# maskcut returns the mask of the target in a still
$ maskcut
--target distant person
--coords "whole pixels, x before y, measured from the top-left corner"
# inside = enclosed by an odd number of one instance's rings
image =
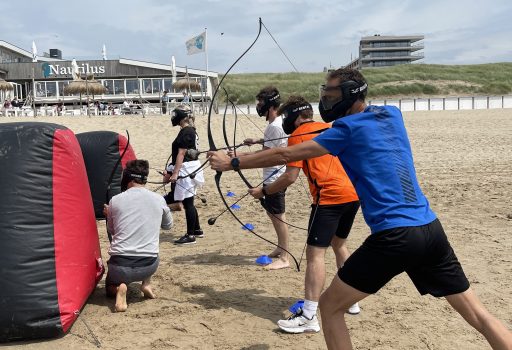
[[[56,107],[57,115],[60,116],[62,115],[62,110],[63,112],[64,105],[61,99],[59,99],[56,105]]]
[[[122,107],[122,114],[130,114],[132,113],[132,109],[131,104],[128,100],[124,100]]]
[[[11,103],[9,99],[5,99],[4,103],[3,105],[4,109],[10,109],[11,107]]]
[[[105,205],[104,212],[107,219],[107,228],[112,237],[112,241],[108,253],[110,257],[108,264],[108,271],[105,284],[107,296],[116,296],[115,311],[124,312],[127,308],[126,294],[128,283],[142,281],[140,289],[146,298],[156,298],[150,283],[151,277],[157,270],[159,263],[159,242],[160,228],[167,230],[171,228],[173,220],[169,209],[161,196],[145,188],[145,184],[149,173],[149,164],[147,160],[132,160],[127,163],[123,173],[121,185],[123,192],[113,197],[110,201],[109,206]]]
[[[15,98],[11,101],[11,104],[12,108],[17,108],[21,107],[17,97],[13,97]]]
[[[114,115],[114,107],[112,102],[108,102],[107,110],[107,114],[110,115]]]
[[[187,92],[183,92],[183,97],[182,102],[183,104],[187,104],[190,103],[190,97]]]
[[[164,93],[163,94],[161,98],[161,104],[162,114],[167,114],[167,109],[169,101],[168,91],[166,90],[162,92]]]
[[[106,110],[107,107],[103,101],[100,101],[98,105],[98,106],[100,113],[100,114],[104,114]]]

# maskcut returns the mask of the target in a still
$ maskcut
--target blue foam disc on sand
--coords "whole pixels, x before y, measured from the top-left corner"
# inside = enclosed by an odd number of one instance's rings
[[[304,305],[304,300],[298,300],[296,303],[289,307],[289,311],[294,314],[295,314],[300,310],[298,309],[302,309]]]
[[[241,208],[241,206],[237,204],[234,204],[229,207],[233,210],[240,210]]]
[[[263,256],[259,256],[256,260],[256,264],[261,265],[267,265],[271,263],[272,263],[272,259],[266,255],[261,255]]]
[[[247,223],[243,225],[242,228],[244,230],[252,230],[254,229],[254,225],[251,224],[251,223]]]
[[[226,195],[228,197],[235,197],[235,193],[230,191],[228,191]]]

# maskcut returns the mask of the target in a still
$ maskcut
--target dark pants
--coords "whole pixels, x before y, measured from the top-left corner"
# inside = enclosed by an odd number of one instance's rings
[[[187,198],[182,201],[184,207],[187,225],[187,234],[192,235],[196,232],[201,230],[198,214],[197,210],[194,205],[194,196]]]

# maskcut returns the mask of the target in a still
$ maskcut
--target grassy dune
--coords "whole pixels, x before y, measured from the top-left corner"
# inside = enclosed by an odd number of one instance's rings
[[[374,68],[361,70],[369,83],[369,98],[442,96],[455,95],[495,95],[512,93],[512,63],[491,63],[493,64],[469,65],[438,65],[418,64],[404,65],[386,68]],[[319,85],[324,82],[325,73],[295,73],[269,73],[229,74],[225,81],[225,87],[228,91],[232,99],[242,103],[254,103],[254,97],[260,88],[267,85],[275,85],[285,98],[292,94],[303,95],[308,100],[316,102],[319,96]]]

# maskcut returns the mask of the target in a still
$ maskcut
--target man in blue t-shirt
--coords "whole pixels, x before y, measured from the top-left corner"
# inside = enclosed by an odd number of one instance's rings
[[[353,184],[360,199],[361,209],[372,233],[356,251],[351,255],[320,299],[320,307],[325,340],[329,349],[352,349],[350,338],[344,318],[345,311],[353,304],[376,292],[395,276],[403,272],[407,273],[420,293],[446,298],[452,307],[463,316],[465,320],[482,334],[494,349],[512,349],[512,333],[498,320],[487,311],[473,292],[441,225],[418,184],[410,146],[401,113],[397,108],[389,106],[368,106],[364,103],[368,85],[360,72],[350,69],[339,69],[328,74],[326,84],[322,86],[322,94],[319,107],[322,118],[327,122],[334,122],[331,128],[312,140],[291,147],[268,150],[240,159],[230,158],[222,152],[209,152],[211,168],[221,171],[264,167],[331,154],[338,156]]]

